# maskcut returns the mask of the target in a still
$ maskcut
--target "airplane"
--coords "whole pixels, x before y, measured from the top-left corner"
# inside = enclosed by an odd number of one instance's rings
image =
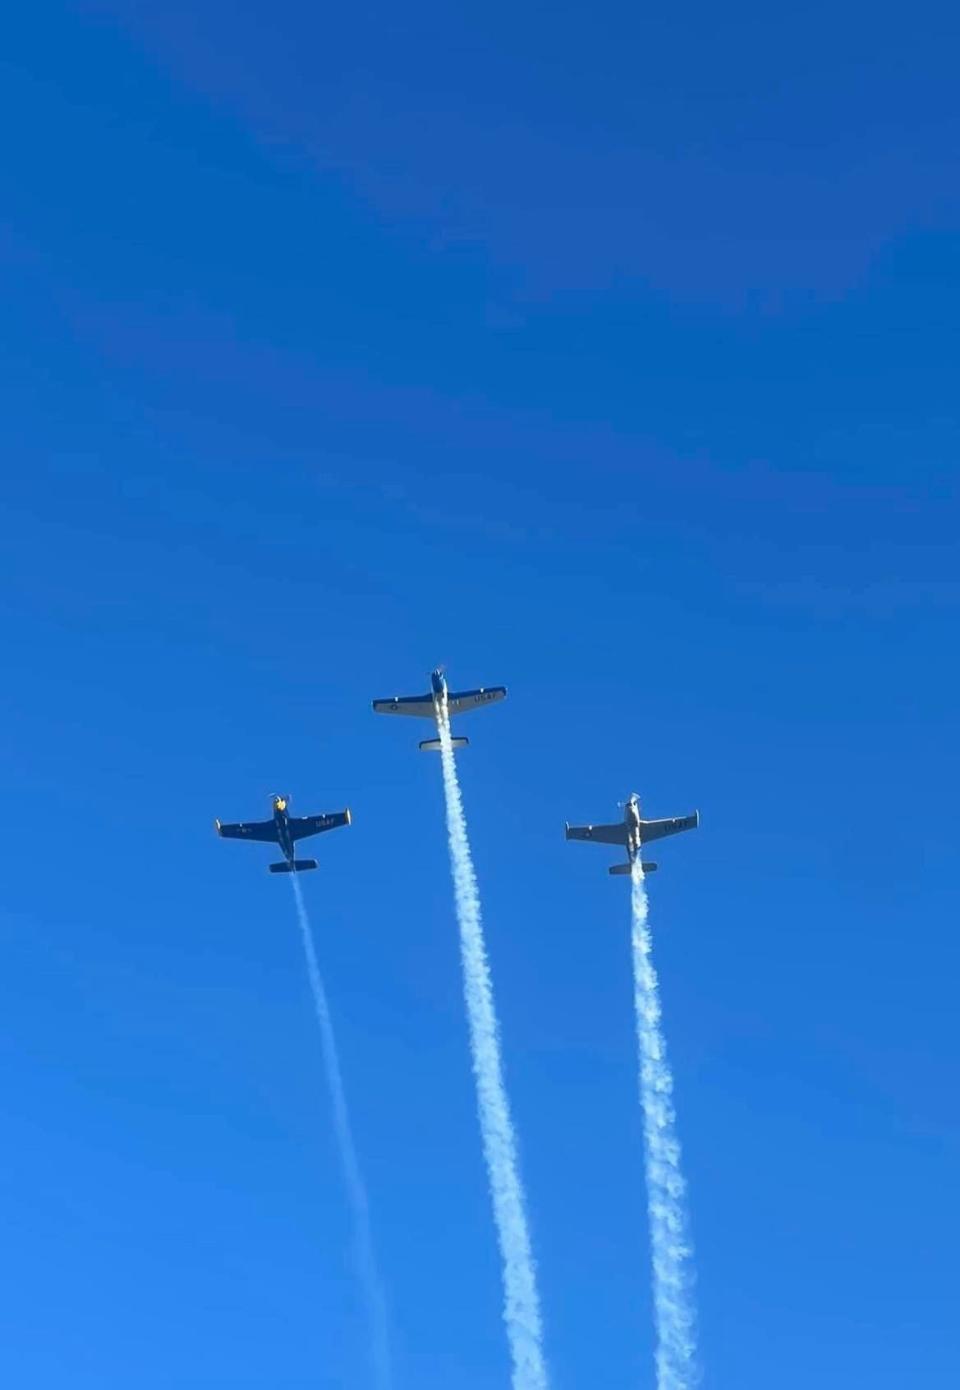
[[[505,699],[508,690],[503,685],[453,693],[449,691],[443,668],[438,666],[431,674],[431,690],[425,695],[376,700],[371,703],[375,713],[411,716],[437,720],[445,707],[449,717]],[[439,738],[420,741],[419,748],[424,751],[439,751],[441,746]],[[456,737],[451,740],[453,748],[468,746],[469,740],[464,737]]]
[[[284,862],[269,864],[270,873],[289,873],[316,869],[318,865],[315,859],[295,859],[295,847],[296,840],[351,824],[351,810],[304,817],[293,817],[288,814],[289,798],[277,794],[272,799],[273,817],[270,821],[226,824],[217,819],[215,825],[219,837],[278,843],[284,858]]]
[[[654,820],[643,820],[640,813],[640,800],[637,793],[633,793],[623,805],[623,821],[614,824],[577,826],[565,825],[566,840],[581,840],[625,846],[627,853],[627,863],[610,866],[610,875],[625,875],[630,873],[643,845],[653,840],[699,827],[699,811],[685,817]],[[657,870],[657,863],[640,861],[644,874]]]

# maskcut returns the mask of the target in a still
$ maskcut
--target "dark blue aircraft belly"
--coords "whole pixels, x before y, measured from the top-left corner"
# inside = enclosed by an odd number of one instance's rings
[[[287,860],[292,860],[294,853],[293,843],[290,836],[286,815],[276,815],[277,829],[277,839],[282,852]]]

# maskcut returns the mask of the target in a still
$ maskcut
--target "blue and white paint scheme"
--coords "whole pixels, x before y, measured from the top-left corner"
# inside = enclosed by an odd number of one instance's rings
[[[643,845],[660,838],[699,827],[699,811],[685,817],[654,820],[642,819],[639,794],[633,793],[623,805],[623,820],[617,823],[579,826],[565,825],[566,840],[578,840],[625,846],[627,853],[627,863],[610,866],[610,875],[626,875],[630,873]],[[644,874],[652,872],[658,868],[656,863],[641,861]]]
[[[278,844],[284,857],[283,862],[268,865],[270,873],[290,873],[316,869],[318,865],[315,859],[295,859],[295,844],[297,840],[351,824],[351,810],[304,817],[293,817],[288,814],[289,797],[275,795],[272,799],[273,818],[263,822],[225,824],[216,819],[215,826],[219,837],[274,843]]]
[[[374,700],[372,706],[375,713],[410,716],[438,721],[445,710],[448,718],[505,699],[507,691],[505,686],[483,687],[467,691],[451,692],[448,687],[443,668],[438,666],[431,674],[431,690],[423,695]],[[421,750],[440,751],[440,739],[430,739],[420,742]],[[454,748],[468,745],[468,738],[458,737],[451,740]]]

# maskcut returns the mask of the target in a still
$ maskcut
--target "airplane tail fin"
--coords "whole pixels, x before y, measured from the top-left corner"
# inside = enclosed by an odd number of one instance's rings
[[[311,859],[294,860],[292,864],[285,861],[279,863],[271,864],[268,866],[270,873],[283,873],[298,872],[316,869],[318,866],[318,861]]]
[[[429,739],[420,742],[419,747],[421,751],[440,751],[441,747],[441,743],[439,739]],[[468,746],[470,740],[465,737],[451,737],[451,745],[454,749]]]
[[[629,875],[633,866],[629,863],[620,863],[610,867],[608,871],[610,875]],[[648,874],[657,870],[658,866],[656,863],[648,862],[643,862],[642,867],[644,874]]]

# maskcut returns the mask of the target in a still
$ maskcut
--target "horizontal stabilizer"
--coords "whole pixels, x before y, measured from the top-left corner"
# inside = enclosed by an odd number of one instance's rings
[[[441,751],[441,741],[438,739],[430,739],[419,742],[419,747],[421,751]],[[451,737],[451,745],[454,749],[468,746],[470,740],[465,737]]]
[[[318,865],[317,861],[313,859],[308,859],[304,860],[294,860],[292,864],[286,861],[278,863],[268,865],[270,873],[283,873],[298,872],[316,869]]]
[[[632,865],[628,863],[615,864],[609,868],[609,874],[614,875],[631,875]],[[644,874],[648,874],[657,870],[658,866],[656,863],[651,863],[643,862],[642,867]]]

